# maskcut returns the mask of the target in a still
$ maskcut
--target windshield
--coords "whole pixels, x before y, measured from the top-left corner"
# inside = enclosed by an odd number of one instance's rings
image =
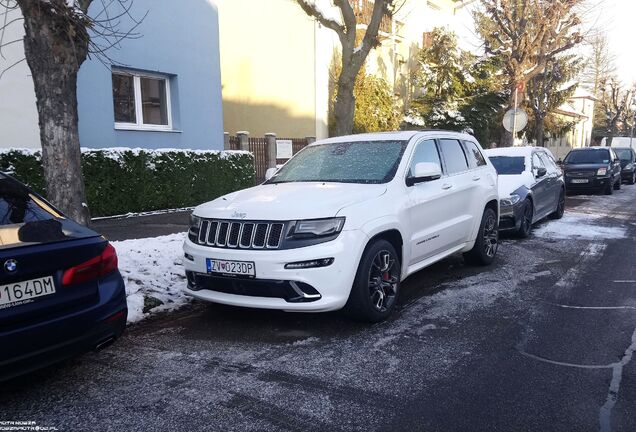
[[[615,152],[622,161],[632,161],[632,151],[631,149],[619,148],[615,148],[614,150]]]
[[[525,170],[525,158],[522,156],[517,157],[503,156],[493,156],[489,158],[496,169],[499,175],[514,175],[523,173]]]
[[[567,156],[564,161],[567,164],[606,164],[610,162],[610,158],[608,150],[604,149],[590,149],[592,150],[571,151]]]
[[[407,145],[408,141],[357,141],[315,145],[306,147],[286,163],[267,183],[304,182],[382,183],[386,183],[394,177],[403,153]]]

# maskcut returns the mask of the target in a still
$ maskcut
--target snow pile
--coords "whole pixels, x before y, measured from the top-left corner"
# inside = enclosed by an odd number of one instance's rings
[[[128,306],[128,322],[137,322],[146,317],[151,313],[174,310],[186,304],[188,300],[182,290],[185,284],[185,272],[182,259],[183,255],[182,248],[186,233],[181,233],[159,237],[111,242],[117,251],[119,259],[119,268],[125,282]]]
[[[557,239],[569,239],[571,238],[589,240],[606,239],[618,239],[625,238],[627,234],[627,230],[623,227],[614,226],[610,227],[600,225],[596,222],[602,219],[594,215],[579,213],[566,213],[562,219],[548,222],[540,225],[533,230],[533,234],[538,237]]]

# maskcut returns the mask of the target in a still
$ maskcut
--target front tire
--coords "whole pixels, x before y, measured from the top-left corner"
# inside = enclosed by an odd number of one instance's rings
[[[356,319],[373,323],[385,320],[392,312],[399,296],[401,273],[401,264],[397,253],[392,244],[385,240],[379,239],[368,245],[363,254],[359,265],[351,292],[345,308],[349,315]]]
[[[615,183],[614,188],[616,190],[620,190],[622,185],[622,181],[620,177],[619,177],[618,181]]]
[[[604,190],[605,195],[612,195],[613,193],[614,188],[612,183],[610,182],[609,181],[605,188],[605,192]]]
[[[531,199],[525,199],[523,206],[522,221],[519,229],[517,232],[517,236],[520,238],[527,238],[530,234],[532,228],[533,212],[533,205]]]
[[[466,262],[470,264],[483,266],[490,265],[494,260],[498,247],[498,222],[496,212],[490,208],[485,208],[475,244],[469,252],[464,253],[464,258]]]
[[[630,177],[628,181],[629,186],[630,185],[634,185],[636,182],[636,170]]]

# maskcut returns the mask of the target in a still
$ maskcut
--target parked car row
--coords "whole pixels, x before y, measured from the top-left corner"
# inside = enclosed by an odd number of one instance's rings
[[[532,225],[545,217],[560,218],[564,215],[566,190],[585,187],[600,188],[607,193],[620,186],[621,178],[633,185],[635,152],[609,148],[574,149],[565,159],[562,170],[547,149],[532,147],[483,150],[473,136],[454,132],[428,131],[367,134],[329,139],[307,146],[278,170],[270,171],[262,185],[223,196],[195,208],[184,245],[187,294],[202,300],[238,306],[308,312],[320,312],[342,309],[362,320],[376,322],[386,319],[395,308],[404,278],[452,254],[461,252],[469,264],[490,265],[499,251],[499,229],[514,231],[521,237],[529,236]],[[0,345],[12,348],[0,351],[0,381],[75,354],[112,343],[124,331],[127,314],[125,290],[114,249],[101,235],[68,219],[42,197],[9,176],[1,174],[0,181]]]

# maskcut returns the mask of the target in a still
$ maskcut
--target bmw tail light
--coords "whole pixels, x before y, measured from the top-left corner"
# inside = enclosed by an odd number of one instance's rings
[[[62,282],[63,286],[80,284],[89,281],[99,279],[118,269],[118,260],[115,248],[110,244],[107,245],[103,252],[98,256],[68,269],[64,271]]]

